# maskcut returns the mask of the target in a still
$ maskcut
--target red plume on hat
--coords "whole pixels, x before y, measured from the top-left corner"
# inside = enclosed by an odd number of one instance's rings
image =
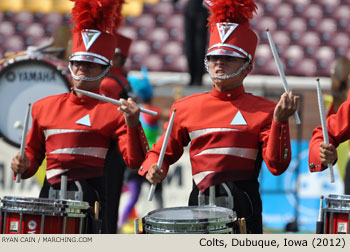
[[[79,61],[88,61],[105,65],[109,65],[114,56],[115,44],[115,35],[122,19],[121,10],[124,0],[69,0],[75,3],[71,13],[74,25],[73,34],[73,42],[72,55],[70,59],[72,61],[76,60]]]
[[[249,27],[249,20],[253,18],[257,8],[256,3],[252,0],[204,0],[205,5],[210,9],[211,14],[209,18],[210,38],[209,47],[207,55],[224,55],[247,58],[253,60],[255,51],[257,44],[257,36]]]
[[[209,25],[224,22],[228,22],[241,24],[249,27],[249,19],[252,19],[254,17],[254,13],[257,9],[255,2],[251,0],[216,0],[209,8],[212,14],[209,18]]]

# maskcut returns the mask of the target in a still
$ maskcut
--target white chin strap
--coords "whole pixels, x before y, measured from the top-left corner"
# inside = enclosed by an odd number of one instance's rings
[[[94,77],[88,77],[82,76],[78,76],[73,73],[72,66],[71,62],[69,62],[69,67],[68,65],[71,74],[73,78],[73,79],[77,80],[81,81],[79,80],[88,81],[94,81],[98,80],[102,78],[107,74],[111,67],[111,65],[108,65],[108,66],[103,72],[98,75]]]
[[[208,66],[208,62],[206,56],[204,60],[205,66],[205,67],[210,77],[210,78],[215,79],[222,80],[226,80],[234,77],[241,73],[241,71],[245,69],[249,64],[250,62],[249,60],[244,63],[237,71],[231,74],[223,76],[214,76],[210,71]]]

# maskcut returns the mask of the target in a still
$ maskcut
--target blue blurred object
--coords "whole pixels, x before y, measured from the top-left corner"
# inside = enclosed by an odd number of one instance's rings
[[[142,65],[141,70],[142,78],[140,78],[134,75],[129,75],[127,78],[131,86],[133,93],[139,98],[143,100],[150,100],[153,96],[153,91],[152,86],[149,80],[148,71],[146,67]]]
[[[320,201],[320,196],[328,197],[329,194],[335,194],[339,195],[343,194],[344,188],[343,180],[341,178],[338,169],[334,165],[335,179],[337,183],[329,184],[329,171],[310,173],[308,166],[308,151],[309,141],[305,140],[291,140],[292,156],[292,160],[287,170],[279,176],[273,176],[268,170],[264,162],[259,177],[261,195],[263,204],[263,218],[264,230],[272,229],[283,230],[288,227],[289,224],[296,225],[300,232],[316,232],[316,223],[318,216]],[[293,222],[297,219],[297,223]]]

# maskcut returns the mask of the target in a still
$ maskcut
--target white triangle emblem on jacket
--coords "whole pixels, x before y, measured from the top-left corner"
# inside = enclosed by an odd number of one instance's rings
[[[80,119],[75,122],[78,124],[83,125],[91,127],[91,123],[90,121],[89,114]]]
[[[242,115],[240,111],[239,110],[231,122],[230,125],[247,125],[247,123]]]

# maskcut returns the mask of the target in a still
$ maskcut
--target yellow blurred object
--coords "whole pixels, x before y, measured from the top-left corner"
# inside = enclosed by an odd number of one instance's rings
[[[144,0],[144,4],[145,3],[155,4],[159,2],[159,0]]]
[[[349,157],[349,144],[350,144],[349,140],[340,144],[337,148],[337,152],[338,158],[337,165],[339,169],[340,176],[344,179],[345,175],[346,167]]]
[[[124,234],[135,234],[135,219],[133,218],[129,218],[126,223],[122,226],[121,230],[119,230],[119,233]],[[138,218],[139,226],[139,232],[143,233],[141,232],[143,231],[142,224],[142,219]]]
[[[28,10],[29,11],[34,12],[49,13],[53,11],[53,0],[24,0],[24,9]]]
[[[43,186],[44,179],[45,179],[47,163],[45,158],[42,163],[41,165],[35,174],[36,175],[34,175],[38,183],[42,186]]]
[[[75,3],[68,0],[53,0],[53,9],[56,13],[57,12],[64,14],[70,13]]]
[[[128,0],[130,1],[126,1],[124,5],[122,7],[122,15],[125,16],[138,16],[142,14],[143,8],[143,2],[139,0]]]
[[[323,97],[325,109],[326,110],[325,113],[327,114],[333,101],[333,97],[332,95],[324,94]]]
[[[0,10],[3,11],[9,11],[18,12],[23,10],[24,6],[24,0],[0,0]]]

